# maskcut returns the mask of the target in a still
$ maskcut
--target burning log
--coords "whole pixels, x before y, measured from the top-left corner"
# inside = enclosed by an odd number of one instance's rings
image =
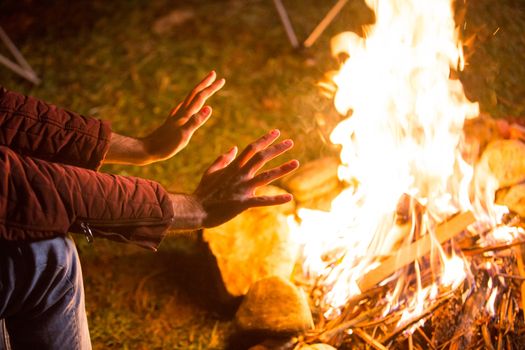
[[[418,258],[427,254],[431,250],[433,238],[427,234],[415,242],[407,246],[400,248],[396,254],[391,256],[385,260],[376,268],[369,272],[358,281],[358,285],[361,291],[367,291],[379,283],[399,269],[414,261]],[[469,225],[475,222],[475,216],[470,212],[464,212],[441,224],[437,227],[435,235],[435,240],[441,244],[457,235],[461,232]]]
[[[525,184],[521,183],[523,184],[518,184],[509,188],[507,192],[506,190],[503,195],[499,196],[497,200],[498,204],[504,205],[517,214],[521,217],[525,217]]]
[[[491,142],[503,139],[509,128],[508,126],[503,126],[500,121],[486,114],[482,114],[477,118],[475,118],[466,120],[463,128],[467,143],[478,148],[477,150],[476,159],[480,156]]]
[[[490,170],[498,181],[500,189],[501,188],[514,185],[525,180],[525,144],[518,140],[499,140],[490,143],[487,147],[482,156],[481,163],[486,162]]]
[[[339,159],[332,157],[328,157],[312,161],[304,165],[297,171],[293,174],[287,177],[283,182],[283,186],[291,192],[296,200],[302,204],[309,204],[317,199],[327,196],[330,202],[333,198],[341,189],[341,183],[337,176],[337,169],[340,164]]]

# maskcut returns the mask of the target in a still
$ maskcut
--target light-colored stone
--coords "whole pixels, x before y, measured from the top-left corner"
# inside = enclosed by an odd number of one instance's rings
[[[480,155],[491,142],[502,139],[504,135],[502,133],[499,121],[486,114],[481,114],[479,117],[465,120],[464,126],[463,128],[467,144],[471,147],[476,147],[477,149],[475,156],[479,157]]]
[[[265,340],[261,343],[251,347],[247,350],[292,350],[295,348],[295,344],[294,340],[290,338],[277,337],[275,338],[269,338]]]
[[[490,143],[485,150],[482,155],[480,162],[481,165],[486,164],[491,172],[499,182],[499,188],[515,185],[525,180],[525,144],[518,140],[498,140]]]
[[[247,332],[262,332],[272,334],[293,334],[303,332],[313,328],[313,319],[304,292],[289,281],[279,277],[269,277],[255,283],[250,289],[240,306],[235,316],[236,323],[241,330]]]
[[[232,220],[218,227],[204,230],[203,236],[216,260],[221,279],[227,293],[232,296],[240,296],[246,294],[253,283],[261,279],[271,276],[279,276],[285,279],[290,277],[296,261],[298,246],[292,239],[290,230],[287,222],[289,213],[293,212],[293,203],[281,206],[263,207],[249,209]],[[273,186],[268,186],[258,191],[258,195],[272,195],[286,193],[286,191]]]
[[[337,176],[337,170],[340,163],[337,158],[327,157],[307,163],[300,168],[293,174],[287,177],[283,182],[283,186],[289,190],[299,202],[306,202],[331,192],[341,186],[340,182]]]
[[[498,204],[501,204],[506,206],[511,210],[516,213],[521,217],[525,218],[525,184],[519,184],[509,188],[502,196],[502,197],[497,200]]]
[[[337,350],[337,349],[327,344],[319,343],[315,343],[317,344],[305,345],[302,346],[298,349],[301,350]]]

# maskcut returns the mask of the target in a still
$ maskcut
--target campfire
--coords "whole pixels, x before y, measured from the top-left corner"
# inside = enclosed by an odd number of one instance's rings
[[[226,295],[245,296],[235,316],[240,339],[247,334],[247,344],[259,343],[250,349],[299,350],[364,349],[525,349],[525,268],[522,251],[525,237],[520,218],[525,216],[525,129],[511,120],[497,120],[481,113],[477,103],[469,100],[458,77],[466,64],[460,34],[463,21],[455,20],[453,0],[365,0],[375,14],[375,23],[363,29],[362,36],[348,31],[332,38],[332,53],[342,64],[321,86],[332,100],[341,120],[330,134],[330,141],[341,150],[338,158],[324,158],[308,163],[281,184],[296,198],[296,206],[251,209],[220,228],[205,230],[204,237],[217,263]],[[281,188],[266,188],[267,194],[283,193]]]
[[[338,176],[344,187],[331,203],[329,210],[301,209],[289,222],[300,245],[302,267],[295,280],[308,293],[316,327],[299,338],[298,344],[326,343],[339,348],[479,349],[501,349],[522,348],[525,344],[521,337],[524,329],[521,295],[525,273],[520,245],[525,241],[518,217],[504,205],[496,205],[496,195],[524,179],[510,170],[496,171],[495,167],[504,152],[518,156],[519,140],[501,140],[486,146],[480,138],[468,134],[468,127],[481,121],[478,104],[467,99],[456,73],[464,68],[463,50],[451,0],[365,0],[376,15],[376,23],[364,29],[364,37],[350,32],[342,33],[332,39],[332,55],[344,58],[344,62],[324,89],[332,93],[335,107],[343,119],[331,133],[331,142],[341,147]],[[519,126],[491,121],[503,134],[519,135]]]

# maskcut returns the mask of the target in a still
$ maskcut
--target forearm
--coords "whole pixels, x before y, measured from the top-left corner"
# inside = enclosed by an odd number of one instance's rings
[[[103,161],[104,164],[118,164],[141,165],[145,165],[151,163],[151,158],[148,153],[143,140],[141,139],[125,136],[113,132],[110,142],[109,149]]]

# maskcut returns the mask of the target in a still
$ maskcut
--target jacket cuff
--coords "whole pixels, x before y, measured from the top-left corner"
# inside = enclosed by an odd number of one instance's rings
[[[112,133],[111,129],[110,122],[101,120],[99,120],[100,124],[98,139],[99,141],[94,148],[90,158],[86,165],[86,168],[91,169],[98,171],[102,165],[107,154],[109,150],[111,139]]]

